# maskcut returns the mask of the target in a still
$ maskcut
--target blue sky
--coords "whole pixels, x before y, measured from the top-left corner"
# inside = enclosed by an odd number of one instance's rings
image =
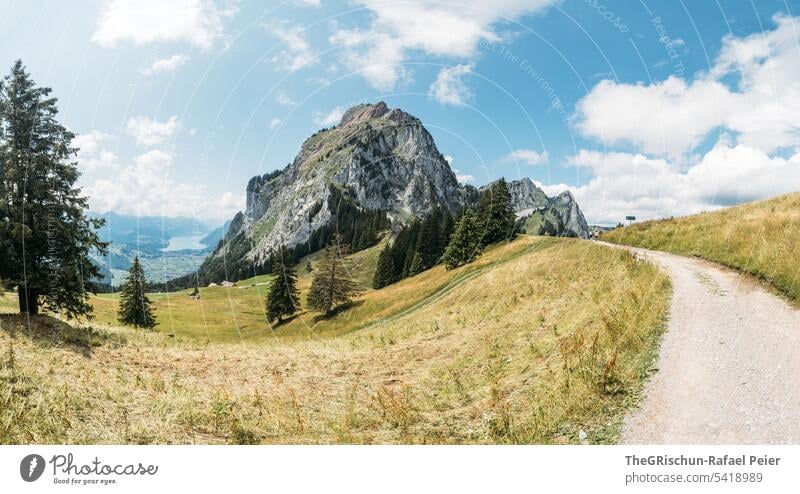
[[[723,2],[574,0],[464,0],[457,2],[358,0],[294,0],[283,2],[216,0],[138,0],[31,2],[5,0],[0,15],[0,62],[5,68],[21,57],[38,83],[52,87],[60,102],[63,122],[80,135],[82,180],[94,209],[146,215],[182,215],[225,220],[244,206],[244,188],[250,177],[287,165],[312,131],[336,123],[342,111],[355,103],[382,100],[420,117],[462,180],[477,186],[499,177],[531,177],[551,193],[572,189],[590,222],[613,223],[631,213],[643,218],[686,214],[800,189],[800,22],[800,1]]]

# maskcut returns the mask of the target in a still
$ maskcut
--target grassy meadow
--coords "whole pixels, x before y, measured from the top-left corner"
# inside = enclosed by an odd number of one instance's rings
[[[763,279],[791,298],[796,303],[800,303],[800,192],[775,198],[681,218],[643,222],[602,234],[602,240],[691,256],[695,256],[717,262]]]
[[[307,311],[275,329],[264,323],[262,304],[268,276],[240,283],[240,288],[203,288],[200,302],[185,294],[152,295],[161,324],[155,331],[141,331],[116,325],[113,297],[96,297],[97,318],[89,324],[68,325],[43,315],[31,322],[10,313],[0,317],[0,443],[578,443],[581,430],[591,443],[615,443],[623,412],[637,400],[652,364],[669,303],[670,282],[657,268],[622,251],[578,240],[521,236],[513,242],[493,247],[474,263],[451,271],[438,267],[378,291],[366,289],[351,308],[327,319]],[[363,253],[361,278],[367,283],[378,248]],[[0,308],[13,309],[13,293],[0,298]],[[305,292],[311,280],[304,274],[300,284]]]

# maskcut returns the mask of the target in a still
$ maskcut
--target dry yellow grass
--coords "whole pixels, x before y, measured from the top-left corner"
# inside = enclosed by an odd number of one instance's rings
[[[91,333],[79,328],[53,328],[55,320],[39,317],[33,338],[18,316],[1,316],[0,324],[0,443],[576,443],[580,429],[586,431],[590,442],[614,442],[622,412],[636,399],[652,361],[668,305],[669,280],[653,266],[636,260],[626,253],[577,240],[522,237],[511,244],[491,249],[477,264],[449,272],[439,269],[404,281],[385,291],[370,292],[352,311],[374,311],[353,322],[346,311],[314,338],[262,338],[222,344],[113,327]]]
[[[687,217],[645,222],[611,231],[602,236],[603,240],[702,258],[715,261],[763,279],[793,299],[796,303],[800,303],[800,192],[766,200]]]

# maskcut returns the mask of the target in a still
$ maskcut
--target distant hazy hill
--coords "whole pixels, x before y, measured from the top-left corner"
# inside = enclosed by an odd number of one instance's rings
[[[104,282],[120,285],[134,257],[138,254],[142,263],[149,281],[160,282],[194,271],[211,251],[222,236],[222,228],[217,222],[185,217],[164,217],[124,215],[113,212],[99,213],[89,212],[90,217],[103,217],[107,222],[99,231],[102,240],[111,242],[108,255],[103,257],[94,256],[105,276]]]
[[[202,244],[213,248],[218,242],[224,238],[225,234],[230,226],[231,222],[232,221],[228,220],[221,226],[215,229],[209,233],[199,241]]]

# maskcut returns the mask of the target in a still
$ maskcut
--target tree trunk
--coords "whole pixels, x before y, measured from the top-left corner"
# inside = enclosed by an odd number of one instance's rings
[[[39,295],[36,290],[28,287],[20,286],[18,288],[19,310],[21,314],[37,315],[39,312]]]

